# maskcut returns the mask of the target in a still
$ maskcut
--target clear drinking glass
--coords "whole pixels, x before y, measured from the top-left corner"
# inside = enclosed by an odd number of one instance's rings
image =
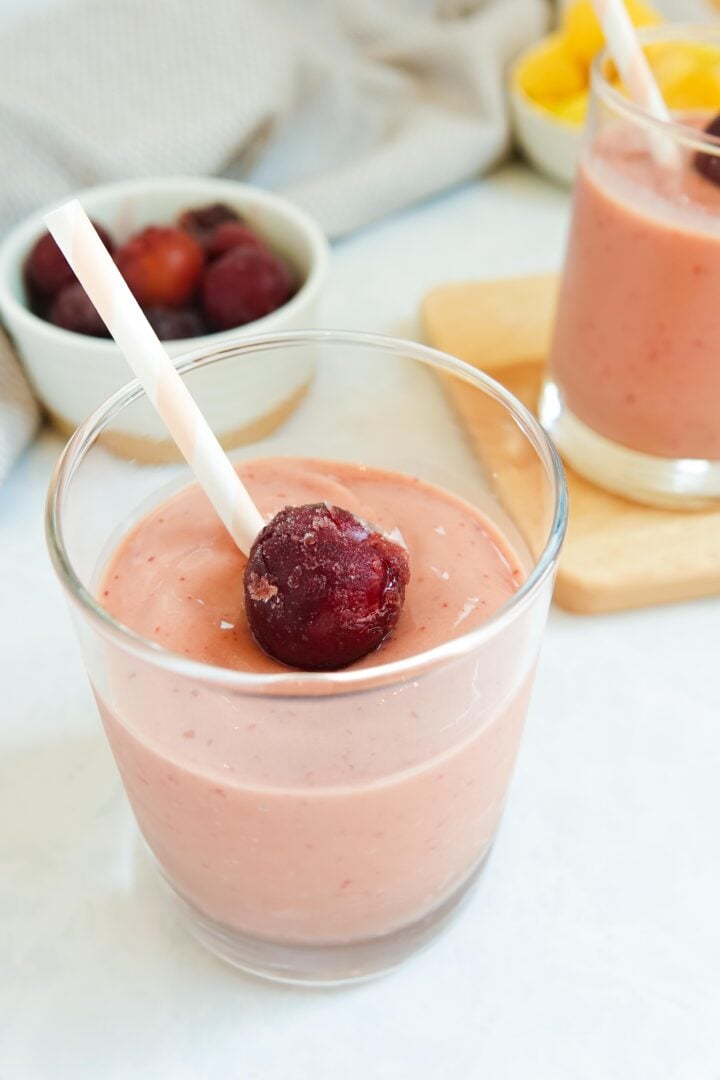
[[[567,461],[581,474],[609,489],[649,503],[692,507],[720,498],[720,234],[720,187],[697,170],[698,154],[720,180],[720,140],[702,130],[718,111],[694,108],[673,113],[672,123],[657,121],[619,92],[611,59],[604,53],[594,64],[587,131],[575,185],[572,221],[547,380],[542,394],[540,416]],[[678,83],[675,94],[686,93],[688,103],[698,97],[711,62],[720,70],[720,30],[666,25],[642,31],[641,37],[651,66],[657,74],[672,69],[686,77],[686,90]],[[700,73],[693,84],[689,80],[694,63]]]
[[[253,372],[269,358],[306,367],[309,356],[318,364],[318,377],[294,415],[282,427],[230,452],[234,459],[292,455],[386,467],[433,481],[482,510],[515,549],[527,578],[509,603],[477,630],[404,661],[321,674],[287,670],[268,675],[233,672],[172,653],[114,621],[94,598],[108,555],[133,523],[192,477],[183,462],[149,465],[115,455],[114,427],[137,426],[148,408],[143,391],[134,382],[97,410],[69,441],[48,495],[49,549],[70,606],[102,720],[141,833],[192,934],[215,953],[247,971],[288,982],[331,983],[366,977],[396,965],[438,933],[476,881],[494,839],[518,748],[567,516],[563,472],[551,443],[529,413],[499,385],[461,362],[420,345],[361,334],[313,331],[259,338],[191,355],[178,366],[191,391],[235,364],[234,385],[253,386]],[[446,424],[477,443],[477,464],[468,468],[468,453],[443,455],[428,437],[422,409],[408,392],[408,379],[447,411]],[[359,395],[372,380],[383,380],[377,415],[368,415]]]

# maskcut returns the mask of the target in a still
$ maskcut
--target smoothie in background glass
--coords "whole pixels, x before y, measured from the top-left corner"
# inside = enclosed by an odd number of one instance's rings
[[[405,440],[413,442],[414,475],[397,471],[387,446],[379,453],[358,424],[356,454],[351,455],[347,435],[358,403],[339,393],[332,424],[319,428],[310,401],[258,456],[237,465],[264,515],[287,505],[328,500],[372,522],[390,535],[398,528],[410,554],[411,576],[400,621],[380,650],[341,672],[308,673],[284,668],[263,653],[249,635],[242,607],[243,558],[182,466],[151,470],[112,458],[102,446],[103,432],[117,414],[103,415],[70,443],[50,501],[49,538],[59,573],[69,592],[89,674],[110,743],[141,831],[192,932],[220,956],[250,971],[290,981],[331,982],[367,976],[395,965],[433,937],[475,882],[495,835],[516,758],[564,525],[564,493],[557,460],[539,428],[505,392],[455,368],[455,362],[420,346],[353,335],[307,333],[209,354],[204,364],[262,363],[265,351],[282,351],[288,364],[305,359],[310,346],[322,368],[381,364]],[[502,432],[512,468],[523,461],[534,490],[509,513],[493,496],[491,476],[481,478],[473,497],[461,472],[447,472],[443,486],[431,482],[436,455],[394,375],[410,363],[463,382],[483,400],[488,431]],[[327,460],[333,446],[355,461]],[[87,506],[95,504],[95,520],[88,531]],[[198,363],[185,370],[190,385]],[[139,404],[129,394],[123,410]]]
[[[588,137],[577,173],[571,229],[546,386],[541,401],[541,418],[569,462],[582,474],[611,489],[650,502],[688,504],[720,496],[720,240],[720,187],[696,169],[697,153],[720,155],[720,140],[701,131],[714,114],[696,112],[679,115],[671,125],[654,123],[610,86],[604,77],[608,62],[601,59],[595,73]],[[677,165],[659,162],[652,146],[658,131],[676,147]],[[644,40],[662,39],[666,56],[673,33],[683,38],[682,29],[666,28],[643,32]],[[720,61],[720,35],[716,30],[708,35]]]

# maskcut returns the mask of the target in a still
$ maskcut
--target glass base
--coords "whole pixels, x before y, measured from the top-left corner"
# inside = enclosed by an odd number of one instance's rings
[[[581,475],[606,490],[649,505],[674,509],[708,509],[720,503],[720,462],[698,459],[678,459],[657,457],[630,449],[599,435],[581,421],[566,407],[560,390],[554,382],[546,380],[540,393],[539,417],[544,428],[553,439],[566,462]]]
[[[200,944],[225,962],[247,973],[276,982],[320,987],[365,981],[389,972],[431,943],[439,933],[460,911],[471,894],[488,860],[489,849],[463,884],[439,906],[414,923],[381,937],[342,944],[298,945],[255,938],[212,920],[178,893],[159,868],[160,876],[168,891],[186,929]]]

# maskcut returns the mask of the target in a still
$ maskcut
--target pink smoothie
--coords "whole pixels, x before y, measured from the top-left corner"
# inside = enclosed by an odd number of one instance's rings
[[[227,927],[270,940],[301,943],[348,942],[385,934],[422,918],[460,887],[487,853],[499,819],[520,736],[534,657],[529,633],[522,633],[512,657],[502,634],[481,662],[475,654],[442,664],[418,678],[310,700],[300,687],[291,698],[233,690],[226,683],[188,677],[114,651],[107,659],[105,684],[95,688],[108,736],[142,832],[172,885],[207,917]],[[269,516],[286,504],[328,500],[355,512],[388,533],[398,527],[409,550],[412,575],[402,616],[392,638],[357,667],[387,664],[436,646],[481,625],[516,593],[523,576],[519,561],[489,522],[465,502],[417,480],[360,466],[271,458],[243,465],[240,470],[261,511]],[[103,605],[120,622],[177,654],[237,671],[269,673],[287,671],[259,650],[246,629],[242,604],[243,557],[232,544],[200,490],[193,485],[157,507],[128,534],[110,560],[98,592]]]
[[[606,129],[586,152],[576,181],[572,226],[551,358],[551,373],[572,413],[596,432],[629,448],[662,457],[720,460],[720,189],[695,171],[688,156],[680,172],[661,168],[653,159],[642,132],[632,125],[619,123]]]

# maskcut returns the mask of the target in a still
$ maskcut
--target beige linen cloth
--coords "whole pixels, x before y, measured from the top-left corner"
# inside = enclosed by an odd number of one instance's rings
[[[83,187],[122,178],[163,174],[218,174],[281,190],[316,216],[331,236],[339,236],[488,168],[502,156],[510,142],[503,73],[512,55],[543,32],[550,12],[545,0],[82,0],[0,34],[0,235],[17,219],[41,205]],[[6,339],[0,336],[0,481],[34,430],[38,414]]]

